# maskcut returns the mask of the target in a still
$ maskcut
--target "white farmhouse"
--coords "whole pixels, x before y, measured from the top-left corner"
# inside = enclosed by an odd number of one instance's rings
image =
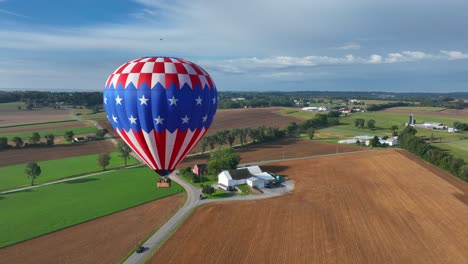
[[[221,172],[218,176],[218,187],[225,190],[232,190],[238,185],[247,184],[252,187],[263,188],[267,184],[275,180],[273,176],[267,172],[262,172],[259,166],[248,166],[250,167],[239,168],[235,170],[226,170]]]

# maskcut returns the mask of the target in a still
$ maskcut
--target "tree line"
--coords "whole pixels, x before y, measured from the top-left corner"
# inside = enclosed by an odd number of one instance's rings
[[[412,105],[412,104],[405,102],[388,102],[390,103],[380,104],[371,104],[366,107],[366,110],[369,111],[376,111],[383,110],[389,108],[395,107],[408,106]]]
[[[37,132],[32,132],[31,137],[30,135],[26,143],[22,137],[16,136],[12,137],[11,142],[15,145],[10,145],[8,137],[0,137],[0,149],[6,149],[14,147],[16,148],[27,147],[40,146],[44,145],[51,146],[55,144],[55,135],[51,133],[44,135],[45,142],[41,142],[41,135]],[[108,133],[108,129],[101,129],[96,132],[93,139],[103,139],[106,134]],[[73,131],[66,131],[63,136],[67,142],[72,142],[75,135]]]
[[[468,166],[463,159],[454,157],[450,154],[428,143],[422,138],[416,136],[417,131],[414,127],[408,126],[400,133],[399,137],[399,141],[400,147],[405,149],[412,153],[433,164],[449,172],[463,180],[468,182]]]

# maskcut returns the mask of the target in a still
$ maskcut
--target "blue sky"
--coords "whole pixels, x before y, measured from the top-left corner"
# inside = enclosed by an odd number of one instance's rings
[[[220,91],[234,90],[239,91],[347,90],[413,92],[445,92],[468,91],[468,0],[400,0],[386,1],[364,0],[330,0],[326,1],[306,0],[272,1],[268,0],[208,1],[155,0],[75,1],[43,0],[0,0],[0,90],[32,89],[77,91],[82,90],[102,90],[109,73],[125,62],[142,56],[159,55],[180,57],[193,61],[206,69],[212,76]]]

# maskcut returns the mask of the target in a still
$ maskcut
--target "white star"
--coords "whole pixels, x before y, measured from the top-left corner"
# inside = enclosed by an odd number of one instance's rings
[[[213,98],[212,100],[214,105],[216,102],[216,98]]]
[[[128,119],[129,119],[131,124],[136,124],[136,122],[137,118],[135,118],[131,115],[130,119],[129,117]]]
[[[112,116],[112,117],[112,118],[115,123],[118,123],[117,119],[118,118],[113,115]]]
[[[116,98],[116,103],[117,105],[121,105],[121,100],[122,102],[123,98],[120,98],[119,94]]]
[[[168,99],[170,102],[170,106],[175,105],[177,105],[177,101],[180,99],[176,99],[174,96],[170,99]]]
[[[140,105],[147,105],[147,101],[150,99],[146,98],[145,97],[143,94],[142,98],[139,98],[140,102]]]
[[[196,105],[201,105],[203,100],[200,96],[196,99],[194,100],[197,102]]]
[[[202,119],[203,121],[201,122],[206,122],[208,117],[206,114]]]
[[[104,97],[104,103],[107,104],[107,97]]]
[[[164,118],[161,118],[161,116],[159,114],[158,117],[154,119],[156,122],[156,124],[163,124]]]
[[[188,122],[190,118],[189,119],[187,115],[183,118],[181,118],[182,122],[182,124],[184,124],[188,123]]]

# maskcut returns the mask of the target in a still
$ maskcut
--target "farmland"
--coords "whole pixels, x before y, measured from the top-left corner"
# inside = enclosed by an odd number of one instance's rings
[[[277,160],[310,156],[325,155],[347,152],[360,151],[365,151],[367,148],[350,145],[341,145],[311,140],[303,139],[288,138],[270,142],[260,144],[250,145],[248,147],[236,149],[241,156],[241,163],[247,163],[260,162],[268,160]],[[185,168],[194,164],[202,163],[206,163],[209,156],[207,153],[205,157],[195,156],[185,158],[182,163],[177,167],[181,168]]]
[[[150,201],[178,193],[183,192],[182,187],[175,183],[171,188],[163,189],[155,189],[156,175],[146,167],[140,167],[115,171],[95,176],[73,180],[64,183],[56,184],[0,196],[0,218],[2,222],[0,229],[1,236],[0,247],[2,247],[55,231],[122,210]]]
[[[288,177],[296,182],[294,193],[289,196],[266,200],[210,204],[199,208],[186,221],[156,253],[150,263],[361,263],[465,263],[468,258],[468,230],[465,225],[468,214],[466,194],[468,190],[467,184],[403,151],[388,150],[339,156],[279,162],[262,167]],[[174,255],[174,248],[183,253]]]
[[[446,143],[442,143],[436,144],[434,145],[444,150],[446,150],[453,154],[455,156],[461,158],[465,160],[465,162],[468,162],[468,140],[465,140],[461,141],[457,141]]]
[[[164,198],[93,220],[65,229],[21,243],[0,249],[0,259],[6,263],[49,263],[53,262],[74,264],[83,263],[118,263],[132,248],[165,222],[183,203],[184,196],[180,194]]]
[[[43,161],[38,163],[42,171],[41,175],[36,179],[35,184],[39,184],[70,177],[80,175],[101,171],[103,169],[97,165],[97,158],[98,154],[92,154],[94,155],[89,155],[77,157],[72,157],[61,159]],[[13,189],[30,185],[30,179],[26,177],[24,172],[26,164],[13,165],[15,166],[0,167],[0,191]],[[123,159],[119,157],[119,153],[114,151],[111,155],[110,165],[105,168],[110,169],[122,166],[124,165]],[[128,162],[129,165],[136,164],[140,164],[137,160],[131,157]]]
[[[38,162],[42,161],[58,159],[69,157],[74,157],[102,153],[113,152],[117,149],[109,140],[102,140],[100,141],[94,141],[75,144],[61,145],[38,147],[34,147],[3,150],[0,151],[0,167],[8,166],[26,163],[30,161],[34,161]]]
[[[73,120],[70,114],[69,110],[62,109],[58,110],[50,109],[38,109],[34,110],[1,110],[0,123],[0,127],[19,125],[31,124],[51,122],[64,121]]]

